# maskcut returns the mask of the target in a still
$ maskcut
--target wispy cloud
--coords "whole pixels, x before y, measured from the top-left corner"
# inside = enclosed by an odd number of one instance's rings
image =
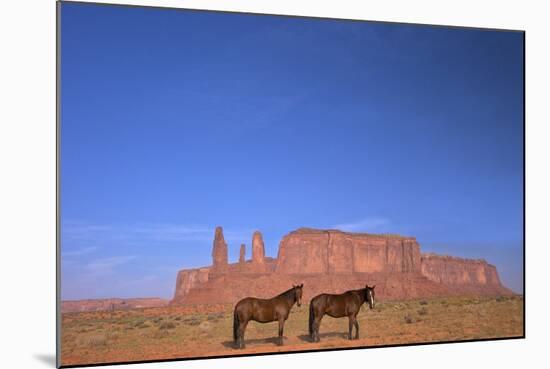
[[[64,251],[61,252],[63,257],[78,257],[84,255],[86,255],[92,253],[97,250],[98,250],[98,247],[86,247],[74,250]]]
[[[86,265],[84,269],[89,273],[93,275],[108,275],[113,273],[116,267],[127,263],[135,259],[138,256],[132,255],[125,256],[117,256],[105,258],[97,259],[90,262]]]
[[[212,237],[214,230],[213,228],[199,226],[195,226],[171,224],[151,224],[153,225],[138,226],[133,228],[131,227],[126,230],[127,233],[134,233],[147,238],[155,240],[167,240],[171,241],[190,240],[204,240]]]
[[[130,225],[108,226],[93,224],[87,224],[74,222],[66,224],[62,231],[66,240],[71,240],[80,241],[84,240],[93,241],[99,238],[103,241],[108,240],[116,240],[133,241],[141,243],[155,241],[198,241],[202,242],[213,241],[215,230],[214,226],[179,224],[144,224]],[[252,238],[253,229],[224,229],[224,236],[227,241],[235,241],[240,242]],[[68,251],[76,256],[78,252]]]
[[[103,225],[93,224],[82,222],[64,222],[61,226],[61,230],[64,235],[69,237],[73,239],[85,239],[92,235],[96,235],[100,233],[104,233],[111,230],[111,226]]]
[[[62,298],[74,298],[143,295],[155,295],[160,294],[165,297],[170,296],[173,291],[173,283],[177,271],[183,268],[205,266],[210,262],[209,253],[214,238],[216,225],[161,223],[151,223],[115,224],[107,225],[82,222],[65,222],[62,228]],[[224,228],[224,235],[228,244],[233,245],[243,242],[247,243],[251,241],[254,229]],[[192,257],[182,257],[182,248],[186,254]]]
[[[391,223],[389,219],[382,217],[368,217],[353,222],[337,224],[332,226],[332,228],[344,231],[353,232],[382,232],[387,231]]]

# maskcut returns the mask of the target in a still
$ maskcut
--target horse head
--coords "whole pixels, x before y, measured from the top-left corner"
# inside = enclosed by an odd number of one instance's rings
[[[375,290],[375,285],[374,285],[371,287],[367,286],[369,285],[367,284],[365,289],[365,293],[366,293],[365,299],[371,309],[373,309],[375,304],[375,293],[374,288]]]
[[[295,294],[295,300],[299,308],[301,305],[302,291],[303,287],[303,283],[299,285],[293,285],[293,289]]]

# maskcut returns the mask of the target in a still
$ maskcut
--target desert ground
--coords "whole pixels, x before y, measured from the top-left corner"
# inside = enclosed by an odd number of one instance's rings
[[[328,349],[343,347],[371,347],[389,345],[444,341],[455,341],[507,337],[519,337],[523,335],[523,297],[519,296],[497,297],[460,297],[378,302],[372,311],[364,304],[358,316],[360,327],[360,340],[347,341],[348,318],[337,319],[325,316],[321,325],[319,343],[309,343],[308,326],[309,305],[305,303],[300,307],[294,306],[285,325],[284,346],[276,346],[277,322],[264,324],[250,322],[246,331],[246,349],[234,350],[232,338],[233,306],[229,304],[182,306],[174,306],[114,311],[64,313],[62,319],[62,338],[61,355],[62,365],[76,365],[101,363],[234,355],[267,352],[277,352]]]

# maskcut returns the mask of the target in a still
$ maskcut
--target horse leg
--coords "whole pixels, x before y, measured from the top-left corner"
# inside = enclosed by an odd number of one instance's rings
[[[350,340],[354,339],[352,338],[352,334],[354,323],[353,316],[349,316],[349,330],[348,339]]]
[[[238,347],[241,349],[244,349],[245,347],[245,337],[244,339],[245,334],[245,330],[248,323],[248,321],[242,321],[244,322],[240,322],[239,329],[239,333],[238,331],[239,337],[239,343]]]
[[[278,345],[281,346],[283,345],[283,336],[284,326],[285,320],[282,318],[280,318],[278,322],[279,323],[278,338]]]
[[[313,341],[316,342],[320,342],[320,339],[319,332],[322,316],[322,314],[320,317],[316,317],[313,324]]]
[[[243,337],[242,332],[242,322],[239,322],[237,329],[237,333],[236,348],[241,350],[242,346]]]
[[[354,319],[354,323],[356,330],[356,332],[355,339],[359,339],[359,325],[357,321],[356,316]]]

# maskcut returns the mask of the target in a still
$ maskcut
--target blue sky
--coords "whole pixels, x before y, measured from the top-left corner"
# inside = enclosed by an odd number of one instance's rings
[[[62,3],[61,26],[61,151],[62,299],[153,296],[172,297],[177,269],[210,264],[214,227],[224,226],[230,260],[237,261],[239,245],[246,242],[248,258],[253,230],[263,231],[267,256],[276,256],[281,237],[292,230],[303,226],[369,232],[388,232],[416,236],[423,251],[485,259],[497,266],[503,283],[517,291],[522,291],[523,239],[523,34],[514,32],[283,17]]]

